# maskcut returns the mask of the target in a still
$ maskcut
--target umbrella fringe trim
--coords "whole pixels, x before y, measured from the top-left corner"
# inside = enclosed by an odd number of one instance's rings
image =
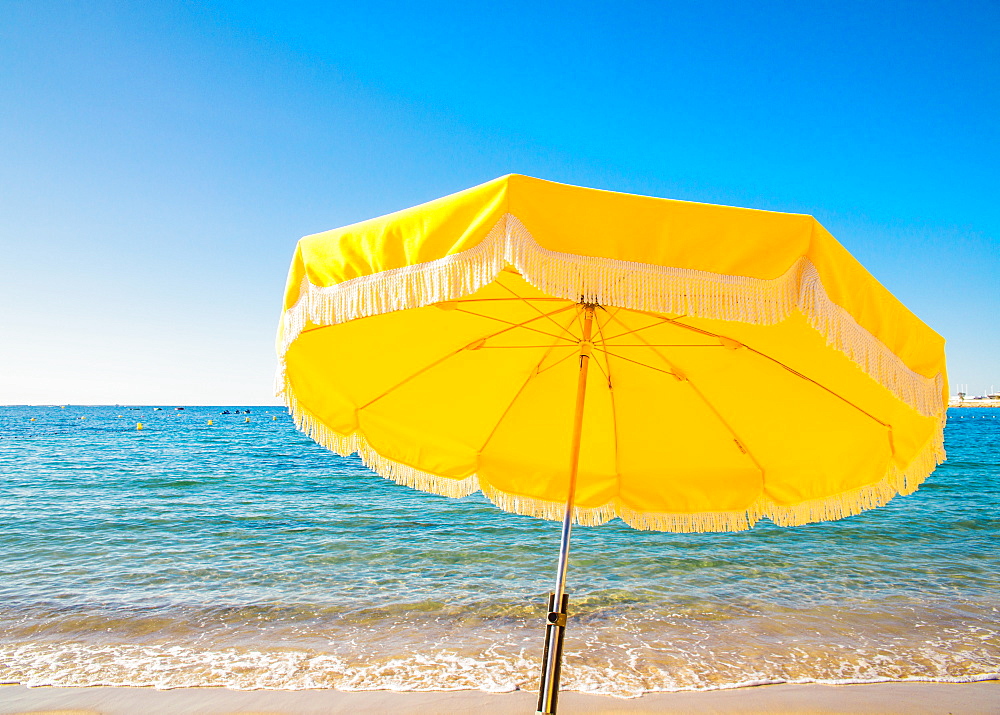
[[[767,518],[779,526],[797,526],[820,521],[837,520],[885,505],[898,494],[911,494],[945,458],[942,431],[937,431],[904,469],[892,463],[882,481],[834,495],[789,506],[781,505],[763,497],[747,510],[716,512],[678,513],[643,512],[631,509],[617,499],[595,508],[576,507],[573,523],[595,527],[618,517],[635,529],[683,533],[740,531],[750,529],[762,518]],[[294,397],[290,384],[286,381],[282,392],[297,428],[321,445],[344,457],[357,453],[366,466],[381,476],[404,486],[447,497],[463,497],[481,491],[487,499],[504,511],[561,522],[565,512],[565,504],[501,492],[476,475],[458,479],[438,476],[389,459],[378,453],[359,432],[345,436],[330,428]]]
[[[328,427],[309,410],[292,397],[290,388],[285,390],[285,400],[296,427],[322,446],[344,457],[357,453],[365,466],[381,476],[402,485],[422,491],[449,497],[465,497],[479,490],[478,478],[474,475],[461,480],[438,476],[383,457],[358,433],[345,436]]]
[[[803,256],[781,276],[770,280],[555,252],[541,247],[517,217],[505,213],[483,240],[468,250],[432,261],[355,278],[332,286],[318,286],[303,278],[297,302],[283,313],[278,345],[279,365],[277,392],[284,388],[284,354],[307,325],[331,325],[398,310],[411,309],[468,296],[493,281],[506,264],[514,265],[528,282],[545,293],[569,300],[661,313],[757,324],[775,324],[799,310],[830,346],[848,357],[864,372],[922,415],[944,417],[944,377],[939,373],[931,379],[916,372],[827,295],[816,267]]]

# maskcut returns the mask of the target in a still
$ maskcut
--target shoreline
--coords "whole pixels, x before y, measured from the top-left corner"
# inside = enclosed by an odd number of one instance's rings
[[[335,713],[393,713],[426,715],[475,712],[479,715],[534,712],[536,694],[532,692],[488,693],[481,691],[424,692],[308,690],[291,691],[271,690],[239,691],[222,688],[182,688],[166,690],[138,687],[70,687],[2,685],[0,689],[0,715],[19,715],[27,713],[60,715],[189,715],[315,715]],[[560,694],[560,712],[564,714],[669,713],[721,713],[818,714],[877,713],[881,715],[925,715],[951,713],[966,715],[997,715],[1000,711],[1000,680],[965,683],[900,682],[850,685],[782,684],[720,690],[653,693],[627,700],[570,691]]]

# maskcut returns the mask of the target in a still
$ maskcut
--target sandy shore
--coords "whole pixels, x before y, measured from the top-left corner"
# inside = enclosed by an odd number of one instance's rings
[[[335,713],[370,713],[427,714],[474,713],[484,715],[534,712],[535,694],[527,692],[493,694],[471,691],[448,693],[425,693],[310,691],[236,691],[219,688],[192,688],[161,691],[149,688],[105,687],[80,688],[0,686],[0,714],[30,713],[52,715],[323,715]],[[559,715],[631,713],[729,713],[808,714],[857,713],[914,715],[951,713],[957,715],[1000,714],[1000,680],[966,684],[902,683],[838,686],[812,685],[780,685],[720,691],[651,694],[629,701],[570,692],[561,695]]]

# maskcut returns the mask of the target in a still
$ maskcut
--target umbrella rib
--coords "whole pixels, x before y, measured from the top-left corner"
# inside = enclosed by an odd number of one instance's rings
[[[763,491],[763,479],[765,476],[765,471],[763,467],[760,463],[754,456],[747,445],[746,441],[740,438],[740,437],[716,407],[709,401],[698,387],[688,378],[684,380],[691,388],[699,398],[712,412],[732,436],[737,446],[754,464],[761,473],[762,481],[761,487]]]
[[[614,389],[614,383],[611,374],[610,362],[608,357],[606,341],[604,336],[603,327],[600,320],[596,320],[597,332],[601,342],[604,347],[604,357],[609,393],[609,397],[611,404],[612,424],[614,447],[614,456],[615,472],[619,482],[619,489],[621,484],[621,475],[619,455],[619,434],[617,418],[617,412]],[[594,362],[600,367],[599,361]],[[609,312],[609,320],[612,318]]]
[[[748,350],[774,363],[797,377],[813,384],[827,392],[855,409],[868,417],[880,425],[891,430],[891,425],[879,419],[859,406],[816,380],[805,375],[776,359],[756,349],[744,344],[743,347]]]
[[[539,307],[533,304],[532,304],[525,298],[517,294],[512,288],[497,280],[498,285],[499,285],[510,293],[515,298],[524,302],[541,315],[545,315]],[[561,330],[563,330],[570,335],[570,337],[576,340],[576,336],[566,327],[559,324],[551,315],[547,315],[548,319]]]
[[[738,448],[752,461],[759,471],[763,480],[765,473],[761,464],[754,456],[745,442],[736,432],[715,406],[709,401],[698,387],[685,375],[678,375],[674,375],[687,383],[699,398],[709,409],[730,434],[733,438]],[[636,335],[638,339],[649,347],[664,363],[673,368],[671,362],[654,346],[649,344],[642,335]],[[623,322],[612,316],[616,320],[625,327]]]
[[[666,323],[674,323],[676,319],[670,319],[643,311],[633,311],[633,312],[657,319],[659,322],[637,328],[631,329],[616,317],[613,319],[627,329],[606,339],[610,340],[614,340],[623,336],[638,333],[639,331],[648,329],[654,327],[658,327]],[[689,328],[697,330],[681,323],[675,323],[681,327]],[[677,316],[679,318],[685,316]]]
[[[687,330],[718,339],[728,340],[774,363],[794,375],[815,385],[868,417],[880,425],[891,430],[891,425],[879,419],[858,405],[816,380],[809,377],[765,353],[741,342],[723,335],[714,333],[679,322],[678,319],[663,318],[654,314],[643,311],[634,311],[647,316],[659,318],[664,323],[668,323]],[[656,326],[652,325],[630,331],[635,333],[639,330]],[[623,327],[627,327],[622,322],[618,321]],[[620,333],[618,337],[627,333]],[[643,340],[639,335],[639,340]]]
[[[552,334],[538,328],[528,327],[527,324],[545,317],[549,317],[573,308],[576,304],[571,304],[552,312],[543,314],[519,323],[513,323],[493,316],[480,314],[460,308],[455,308],[456,311],[470,315],[503,323],[511,327],[494,334],[488,337],[495,337],[514,328],[520,327],[535,332],[539,333],[558,340],[570,340],[567,338]]]
[[[422,374],[432,369],[446,360],[466,350],[469,345],[464,345],[427,365],[416,372],[409,375],[405,378],[374,398],[357,408],[359,412],[368,407]]]
[[[660,358],[660,360],[670,367],[674,368],[673,364],[661,353],[656,348],[661,346],[651,345],[642,335],[636,335],[637,339],[642,343],[641,347],[646,347],[652,349],[654,353]],[[624,328],[628,327],[624,322],[617,318],[617,314],[611,317]],[[675,377],[679,377],[675,373],[671,372]],[[614,345],[615,348],[623,346]],[[718,347],[722,347],[721,343]],[[643,364],[642,362],[637,364]]]
[[[546,351],[517,391],[501,415],[495,422],[491,431],[477,452],[477,456],[481,455],[498,430],[500,425],[533,378],[545,370],[539,370],[542,364],[556,347],[566,347],[553,343]],[[574,351],[570,356],[576,354]]]
[[[576,322],[579,329],[581,336],[583,333],[583,322],[582,311],[578,311],[575,315]]]
[[[612,385],[610,373],[610,364],[608,363],[606,350],[608,349],[601,333],[600,320],[596,321],[597,333],[604,348],[605,367],[601,366],[599,361],[594,361],[594,365],[601,371],[604,376],[609,388],[609,390],[612,389]]]
[[[609,351],[604,351],[609,356],[639,365],[674,377],[688,383],[695,393],[716,417],[733,438],[737,446],[754,464],[763,476],[764,472],[763,467],[750,451],[745,442],[738,435],[717,409],[705,398],[703,394],[687,377],[681,378],[675,373],[660,369],[642,362],[623,357]],[[665,359],[657,353],[661,359]]]
[[[396,390],[417,377],[440,364],[446,360],[468,349],[469,345],[467,344],[447,354],[408,376],[404,379],[376,397],[357,408],[359,412]],[[522,324],[508,324],[512,326],[482,338],[481,341],[487,340],[507,332],[517,327],[526,327]],[[554,336],[542,331],[537,331],[547,335],[558,340],[563,340],[562,336]],[[555,312],[560,312],[574,306],[569,306]],[[475,313],[468,313],[480,317],[491,317],[489,316],[482,316]],[[460,312],[469,312],[463,310],[459,309]],[[508,323],[501,320],[500,322]]]
[[[611,357],[636,364],[661,373],[677,378],[678,376],[676,373],[649,365],[650,364],[645,363],[613,353],[605,348],[594,348]]]
[[[603,367],[597,362],[595,361],[595,365],[605,378],[610,387],[610,376],[607,370]],[[606,354],[605,359],[606,361]]]
[[[553,368],[572,357],[580,355],[575,349],[574,351],[567,354],[567,355],[548,366],[539,370],[538,375],[548,370]],[[575,346],[557,346],[562,348],[569,347],[577,347]]]

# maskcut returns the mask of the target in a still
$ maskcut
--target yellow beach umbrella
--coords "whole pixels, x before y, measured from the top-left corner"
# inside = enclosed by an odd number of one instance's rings
[[[538,711],[554,713],[566,611],[565,582],[571,524],[596,525],[618,517],[635,528],[682,532],[746,530],[763,517],[785,527],[852,515],[914,490],[944,457],[942,438],[947,395],[943,340],[906,309],[811,216],[750,210],[600,191],[511,175],[417,207],[301,239],[292,260],[279,334],[279,389],[301,430],[343,456],[356,451],[370,468],[394,481],[437,494],[460,497],[480,490],[503,510],[564,521],[555,593],[551,595]]]

